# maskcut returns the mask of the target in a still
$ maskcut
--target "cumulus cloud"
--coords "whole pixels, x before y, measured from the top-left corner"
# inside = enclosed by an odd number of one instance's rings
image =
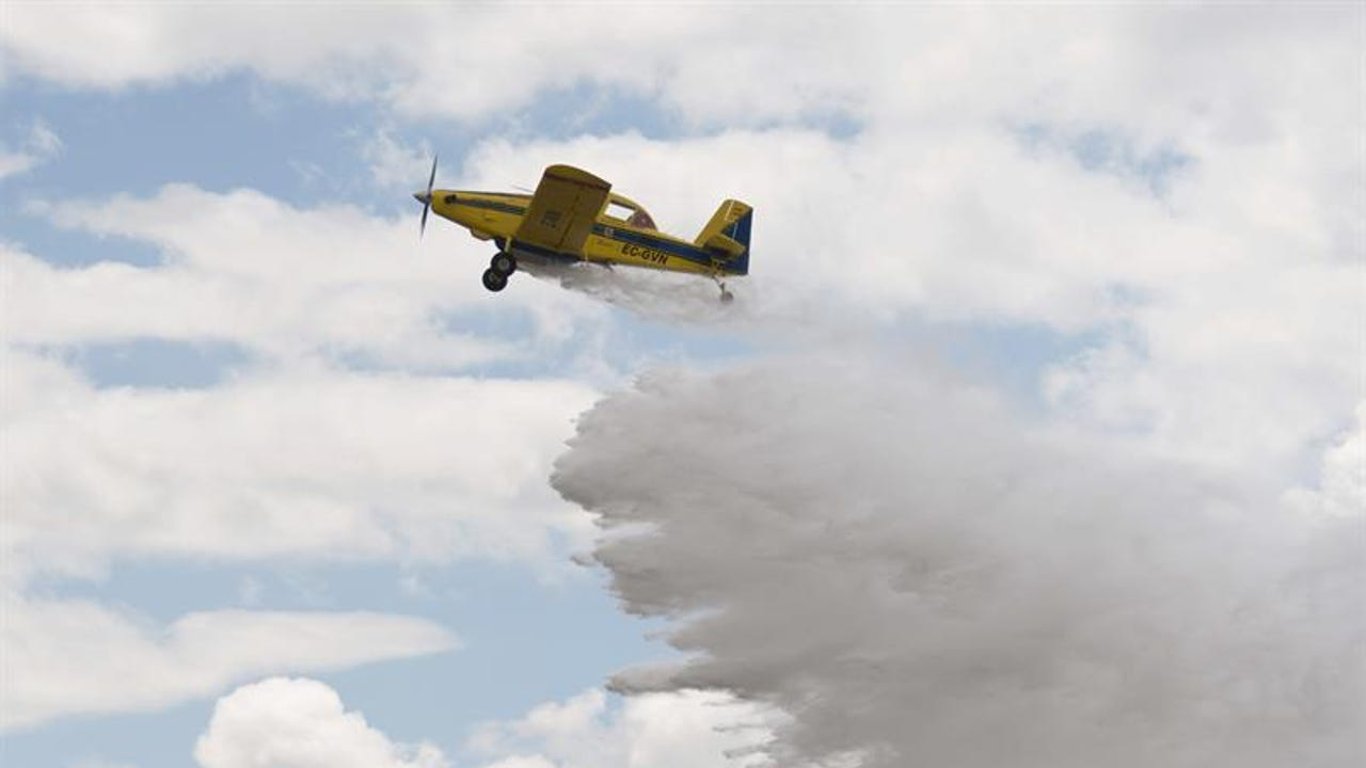
[[[247,376],[207,390],[95,389],[55,359],[5,347],[0,424],[5,443],[0,461],[0,610],[3,614],[0,728],[23,728],[77,713],[151,710],[210,694],[251,675],[329,669],[450,649],[456,641],[446,629],[423,619],[367,613],[196,612],[162,627],[128,609],[95,602],[55,599],[31,588],[36,579],[94,578],[123,561],[255,562],[286,557],[298,563],[381,558],[406,562],[447,562],[460,557],[518,562],[548,575],[562,568],[562,550],[587,540],[587,521],[545,487],[544,478],[574,415],[595,397],[587,387],[562,381],[525,382],[294,370]]]
[[[196,743],[194,757],[200,768],[447,768],[450,764],[436,746],[426,743],[411,745],[396,744],[368,723],[360,712],[347,711],[336,691],[319,681],[295,678],[272,678],[241,687],[218,700],[207,730]]]
[[[462,327],[456,316],[489,300],[478,281],[486,255],[473,262],[451,257],[452,252],[470,254],[477,250],[449,227],[417,244],[415,219],[392,220],[372,217],[353,207],[325,205],[309,209],[297,208],[251,189],[214,194],[190,185],[171,184],[149,199],[120,196],[104,201],[68,201],[33,205],[33,211],[64,227],[150,243],[160,252],[162,263],[145,267],[105,259],[84,267],[60,268],[13,245],[0,245],[0,289],[8,297],[1,315],[9,344],[72,344],[146,337],[234,342],[274,360],[317,355],[348,356],[411,368],[455,367],[528,355],[532,348],[514,348]],[[530,284],[487,310],[529,316],[543,343],[552,346],[576,320],[596,317],[595,309],[560,292]]]
[[[1350,246],[1354,223],[1313,205],[1304,216],[1268,215],[1256,203],[1264,190],[1247,186],[1248,162],[1258,163],[1257,184],[1274,177],[1298,186],[1306,174],[1327,184],[1337,160],[1326,157],[1290,173],[1280,145],[1204,145],[1170,200],[1155,196],[1149,186],[1087,168],[1067,156],[1037,153],[1004,126],[966,122],[954,134],[873,131],[845,140],[810,131],[779,129],[664,142],[632,134],[553,141],[488,141],[472,152],[465,169],[469,184],[492,183],[499,174],[534,179],[544,161],[565,161],[591,168],[649,207],[663,229],[688,236],[700,227],[722,196],[736,196],[756,206],[751,278],[732,281],[739,297],[735,306],[717,311],[712,285],[666,285],[662,279],[579,269],[557,277],[563,283],[652,317],[797,335],[846,335],[905,321],[969,327],[1043,329],[1086,347],[1074,357],[1052,360],[1039,386],[1055,413],[1092,429],[1144,440],[1147,449],[1174,458],[1277,474],[1302,462],[1305,445],[1343,427],[1359,396],[1362,374],[1356,360],[1366,313],[1359,295],[1360,249]],[[1337,189],[1348,197],[1361,193],[1359,185]]]
[[[768,738],[777,715],[718,691],[690,691],[632,696],[613,705],[604,690],[592,689],[565,701],[542,704],[517,721],[481,725],[467,746],[476,755],[503,755],[485,768],[732,768],[768,764],[759,749]]]
[[[590,387],[561,380],[530,382],[336,370],[337,363],[365,362],[393,368],[442,369],[533,354],[537,343],[511,349],[453,318],[484,297],[473,266],[462,279],[440,236],[427,238],[429,248],[395,265],[394,254],[415,251],[412,229],[347,208],[298,209],[247,189],[220,195],[173,184],[154,196],[36,207],[60,225],[153,243],[164,260],[146,267],[105,260],[63,269],[10,245],[0,246],[0,301],[3,456],[0,460],[0,587],[6,613],[4,727],[27,727],[75,713],[147,710],[210,694],[250,674],[335,668],[445,649],[453,642],[444,629],[423,620],[367,614],[194,613],[163,629],[126,610],[98,603],[54,600],[31,589],[36,579],[95,578],[125,560],[254,562],[287,556],[301,563],[380,558],[412,563],[472,557],[524,563],[545,575],[563,568],[562,550],[585,540],[587,521],[545,487],[544,477],[573,416],[594,398]],[[62,348],[151,337],[189,342],[230,340],[264,363],[207,390],[98,389],[62,361]],[[557,289],[541,285],[542,302],[533,281],[517,309],[547,346],[563,342],[574,319],[599,311]],[[217,634],[243,644],[236,652],[213,640]]]
[[[390,558],[432,562],[472,556],[524,562],[553,571],[559,546],[583,539],[587,522],[545,487],[544,478],[574,415],[593,401],[593,390],[572,382],[419,378],[402,375],[299,371],[246,376],[209,390],[93,389],[70,370],[49,359],[10,350],[4,356],[5,399],[1,413],[6,449],[0,463],[0,501],[7,512],[0,530],[0,561],[11,584],[38,574],[90,577],[118,558],[209,558],[240,561],[285,556],[297,558]]]
[[[779,15],[766,8],[735,8],[722,15],[705,8],[614,9],[612,36],[604,38],[600,19],[571,8],[409,7],[281,8],[267,17],[232,7],[194,8],[173,5],[111,6],[93,3],[73,14],[26,2],[12,7],[0,36],[13,72],[86,89],[203,79],[245,69],[270,80],[308,87],[330,98],[377,99],[405,114],[480,118],[516,110],[544,92],[587,83],[659,100],[694,124],[760,125],[803,118],[845,115],[868,121],[920,121],[941,132],[957,115],[975,119],[1050,113],[1066,126],[1130,124],[1145,143],[1159,142],[1175,125],[1185,124],[1210,137],[1254,138],[1279,122],[1306,118],[1292,112],[1264,113],[1251,104],[1292,94],[1311,76],[1318,81],[1315,98],[1335,94],[1331,79],[1320,76],[1324,57],[1353,73],[1359,9],[1321,5],[1306,9],[1265,7],[1236,13],[1222,7],[1170,9],[1141,6],[1070,7],[1065,14],[1040,15],[1027,8],[912,6],[845,8],[803,7]],[[1350,100],[1337,99],[1339,114],[1351,115]],[[697,53],[726,50],[725,58]]]
[[[17,72],[83,88],[117,88],[136,83],[162,83],[209,78],[247,69],[266,79],[303,86],[334,99],[378,99],[409,116],[444,115],[475,119],[519,108],[544,89],[568,89],[587,79],[635,93],[652,94],[665,79],[692,105],[719,101],[718,114],[741,115],[752,97],[764,97],[767,113],[800,114],[832,99],[841,100],[838,76],[813,62],[803,69],[829,85],[821,89],[786,88],[766,94],[733,70],[724,74],[730,89],[717,89],[718,65],[708,56],[676,72],[685,55],[704,45],[730,47],[744,40],[744,30],[764,29],[764,43],[754,55],[735,59],[746,71],[769,66],[782,51],[774,43],[797,31],[816,31],[831,14],[798,12],[795,19],[743,9],[721,15],[685,8],[615,9],[612,22],[620,34],[604,44],[600,19],[565,8],[436,7],[370,8],[358,6],[321,11],[303,6],[282,9],[266,18],[227,7],[200,9],[158,5],[119,8],[91,5],[78,14],[58,14],[36,5],[14,7],[0,38]],[[823,48],[832,52],[835,39],[826,39]],[[513,23],[518,34],[506,34]]]
[[[157,626],[134,614],[85,601],[34,600],[7,593],[0,598],[5,620],[0,626],[0,680],[4,680],[0,704],[0,729],[28,728],[60,716],[84,713],[147,711],[218,692],[234,682],[262,674],[336,669],[375,661],[434,653],[453,649],[457,640],[445,629],[424,619],[364,612],[318,613],[223,610],[191,613],[166,626]]]
[[[1357,288],[1364,225],[1358,212],[1366,155],[1356,138],[1359,120],[1333,82],[1359,82],[1359,7],[1164,10],[1147,6],[1073,8],[1058,16],[1011,8],[878,7],[774,14],[759,7],[721,15],[694,8],[616,13],[621,38],[602,46],[596,22],[569,8],[286,9],[268,18],[230,8],[119,7],[68,17],[35,5],[16,8],[3,37],[19,71],[83,87],[173,81],[242,69],[330,94],[380,99],[410,114],[501,115],[560,87],[625,93],[719,130],[678,141],[649,141],[633,135],[554,141],[490,141],[474,150],[456,184],[531,185],[547,162],[581,162],[646,202],[669,231],[694,233],[724,194],[757,204],[754,279],[737,284],[748,317],[922,317],[934,322],[1040,327],[1078,338],[1103,337],[1074,359],[1053,361],[1045,393],[1058,413],[1096,429],[1144,437],[1153,451],[1185,459],[1278,473],[1303,461],[1302,446],[1344,427],[1359,394],[1361,372],[1353,366],[1363,319]],[[433,334],[421,309],[384,291],[299,296],[315,303],[261,307],[271,286],[249,295],[168,287],[160,293],[255,309],[256,338],[276,346],[267,331],[328,325],[312,338],[418,363],[441,352],[456,360],[500,353],[475,339]],[[664,300],[674,287],[574,273],[564,283],[667,319],[715,312]],[[413,297],[438,284],[478,293],[471,272],[402,288]],[[848,116],[850,133],[796,128],[804,117]],[[1084,149],[1088,138],[1123,149],[1124,170]],[[395,165],[417,166],[411,152],[378,142]],[[729,50],[722,73],[715,57],[692,55],[700,48]],[[1268,411],[1256,440],[1242,436],[1244,426]],[[49,327],[81,322],[86,313],[65,313]],[[515,14],[518,35],[493,34]],[[131,276],[91,273],[81,277],[120,282]],[[306,319],[290,307],[320,307]],[[1181,158],[1175,170],[1154,159]],[[71,44],[97,35],[100,46]]]
[[[604,399],[584,418],[552,481],[563,494],[598,515],[608,535],[597,551],[628,611],[674,618],[673,645],[695,655],[676,665],[627,671],[614,680],[622,691],[727,690],[791,713],[771,752],[779,761],[855,752],[865,766],[927,764],[1053,766],[1356,765],[1366,754],[1359,726],[1366,709],[1366,630],[1360,612],[1366,568],[1359,517],[1305,519],[1268,504],[1218,478],[1043,431],[1016,419],[989,393],[905,365],[828,355],[754,364],[712,377],[668,371],[643,376],[635,389]]]
[[[664,230],[687,235],[698,230],[721,196],[737,196],[757,206],[752,279],[738,281],[738,305],[722,313],[680,284],[580,270],[554,276],[564,284],[655,318],[733,326],[830,327],[845,335],[867,329],[866,321],[912,320],[971,327],[1047,329],[1085,349],[1048,363],[1039,386],[1054,414],[1085,427],[1135,442],[1155,454],[1260,475],[1283,475],[1305,465],[1307,447],[1347,426],[1361,390],[1360,352],[1366,309],[1359,296],[1366,154],[1357,138],[1359,120],[1321,74],[1330,71],[1359,86],[1359,9],[1321,7],[1305,13],[1266,9],[1231,20],[1226,8],[1193,8],[1174,13],[1130,6],[1070,9],[1064,16],[1041,16],[1026,9],[878,8],[836,13],[815,8],[786,21],[733,25],[721,35],[741,32],[726,63],[735,82],[762,84],[763,94],[730,83],[763,128],[729,114],[725,97],[702,104],[684,42],[656,84],[659,102],[725,125],[727,130],[663,140],[632,133],[551,139],[490,138],[469,153],[459,184],[532,183],[547,162],[571,162],[591,169],[649,206]],[[782,122],[794,110],[787,87],[850,111],[859,130],[846,135]],[[807,46],[796,52],[776,32],[786,24],[807,25]],[[828,56],[827,44],[856,33],[861,45]],[[813,62],[844,74],[831,82],[804,69]]]
[[[601,689],[593,689],[564,701],[541,704],[517,720],[481,724],[466,744],[467,764],[495,768],[734,768],[766,764],[766,759],[753,748],[768,737],[768,725],[776,717],[722,693],[693,691],[637,696],[615,702]],[[240,687],[217,701],[210,723],[195,745],[195,759],[202,768],[346,768],[446,768],[452,762],[433,744],[397,744],[368,723],[361,712],[347,710],[338,692],[318,680],[273,678]]]

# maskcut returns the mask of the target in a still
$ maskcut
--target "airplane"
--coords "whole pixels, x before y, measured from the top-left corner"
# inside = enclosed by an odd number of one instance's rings
[[[752,206],[730,198],[724,201],[693,241],[658,231],[651,216],[640,204],[611,191],[611,184],[590,173],[564,164],[547,166],[534,194],[433,189],[437,165],[434,159],[427,189],[412,195],[423,207],[420,232],[424,233],[429,210],[468,229],[475,238],[495,243],[497,249],[482,277],[483,286],[491,292],[502,291],[519,264],[561,264],[583,262],[607,266],[624,265],[707,276],[717,283],[724,303],[734,299],[723,279],[748,274]]]

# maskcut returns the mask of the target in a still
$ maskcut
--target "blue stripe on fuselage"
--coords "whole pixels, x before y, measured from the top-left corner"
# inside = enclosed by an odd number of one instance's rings
[[[645,234],[636,230],[624,229],[595,223],[593,233],[603,238],[658,251],[709,267],[713,265],[714,259],[709,252],[684,243]]]
[[[592,230],[593,234],[611,241],[643,247],[662,252],[709,268],[724,263],[722,259],[708,251],[685,243],[652,235],[622,226],[611,226],[596,222]],[[525,215],[528,208],[498,201],[474,198],[462,198],[456,195],[456,204],[520,215]],[[575,261],[582,259],[576,254],[562,253],[538,246],[517,242],[515,248],[537,255],[558,260]]]

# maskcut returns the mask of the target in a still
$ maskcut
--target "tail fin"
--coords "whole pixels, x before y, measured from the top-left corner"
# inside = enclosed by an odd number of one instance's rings
[[[728,199],[721,203],[714,215],[697,237],[695,244],[712,252],[722,268],[729,274],[744,275],[748,273],[749,250],[752,216],[752,208],[747,204],[736,200]]]

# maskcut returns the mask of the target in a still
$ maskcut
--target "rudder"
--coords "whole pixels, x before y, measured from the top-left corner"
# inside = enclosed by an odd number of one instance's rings
[[[744,275],[748,273],[749,250],[753,207],[740,201],[729,199],[722,202],[713,216],[696,239],[695,244],[712,252],[722,268],[729,274]]]

